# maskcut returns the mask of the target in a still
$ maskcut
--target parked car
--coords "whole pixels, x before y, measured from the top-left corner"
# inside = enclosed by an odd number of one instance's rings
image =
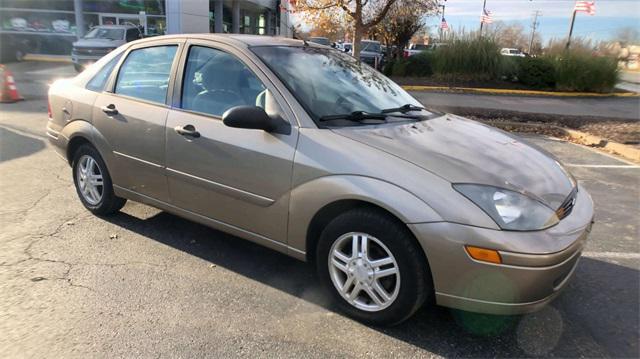
[[[500,52],[500,54],[504,56],[519,57],[526,57],[525,52],[524,54],[521,50],[513,48],[502,48]]]
[[[375,68],[382,68],[384,61],[384,57],[381,44],[379,41],[369,40],[362,40],[360,43],[360,60],[365,63]]]
[[[556,159],[542,150],[495,128],[458,116],[427,109],[391,80],[345,53],[292,39],[238,35],[195,34],[154,37],[123,45],[74,78],[55,82],[50,88],[47,135],[55,150],[70,164],[78,196],[88,211],[101,216],[115,213],[129,200],[138,201],[260,244],[315,265],[321,281],[343,311],[363,322],[392,325],[408,318],[427,301],[454,308],[484,313],[513,314],[537,310],[555,298],[568,282],[577,265],[593,219],[593,203],[588,193]]]
[[[142,38],[143,34],[139,27],[132,25],[101,25],[93,28],[81,39],[73,43],[72,56],[72,61],[77,72],[81,72],[86,66],[95,62],[107,54],[125,43]]]
[[[346,42],[345,41],[342,45],[344,53],[345,52],[351,52],[352,50],[352,43]]]
[[[326,46],[330,46],[331,45],[331,41],[328,38],[324,37],[310,37],[308,41],[311,42]]]

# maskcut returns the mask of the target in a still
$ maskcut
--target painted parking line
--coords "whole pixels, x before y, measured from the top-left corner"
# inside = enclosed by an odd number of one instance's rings
[[[583,257],[596,258],[601,258],[622,259],[640,259],[640,253],[636,253],[614,252],[583,252],[582,255]]]
[[[582,164],[563,164],[567,167],[571,167],[590,168],[627,168],[636,169],[640,168],[640,166],[636,165],[602,165]]]

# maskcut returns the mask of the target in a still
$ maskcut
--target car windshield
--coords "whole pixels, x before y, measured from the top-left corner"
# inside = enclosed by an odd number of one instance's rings
[[[406,105],[420,106],[422,105],[395,83],[380,73],[345,53],[335,50],[307,46],[299,47],[275,46],[266,46],[262,47],[252,47],[252,51],[258,55],[276,74],[316,122],[322,117],[343,114],[348,114],[359,111],[367,113],[379,113],[385,109],[394,108]],[[349,122],[344,122],[345,126],[354,124]],[[394,117],[390,117],[388,121],[393,121]]]
[[[428,49],[428,45],[420,44],[414,44],[413,47],[414,50],[424,50]]]
[[[371,52],[375,52],[377,53],[381,52],[381,47],[380,43],[376,42],[368,42],[364,41],[362,42],[361,43],[361,51]]]
[[[124,38],[124,29],[99,28],[94,28],[83,38],[88,39],[101,39],[120,40]]]

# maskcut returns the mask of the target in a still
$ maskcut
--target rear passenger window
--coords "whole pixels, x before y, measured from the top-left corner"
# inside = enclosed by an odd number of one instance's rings
[[[205,47],[192,46],[189,51],[184,77],[182,92],[182,108],[216,116],[220,116],[227,110],[233,107],[243,105],[264,107],[266,88],[260,80],[236,57],[223,51]]]
[[[112,72],[115,66],[118,62],[122,55],[123,54],[119,54],[100,69],[88,83],[86,88],[92,91],[101,92],[103,91],[107,80]]]
[[[115,93],[158,103],[165,103],[172,64],[177,50],[177,45],[171,45],[169,46],[159,46],[140,49],[131,51],[120,68],[118,75],[115,89]]]

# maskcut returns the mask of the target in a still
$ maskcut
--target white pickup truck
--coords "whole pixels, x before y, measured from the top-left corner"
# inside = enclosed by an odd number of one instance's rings
[[[428,49],[429,49],[429,45],[421,44],[410,44],[408,48],[404,50],[403,55],[406,58],[415,55]]]

